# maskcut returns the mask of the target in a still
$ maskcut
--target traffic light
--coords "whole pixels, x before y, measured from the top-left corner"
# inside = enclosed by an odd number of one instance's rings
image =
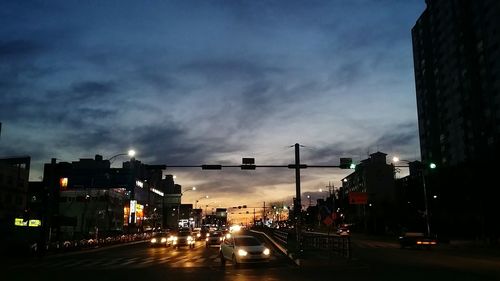
[[[202,169],[205,170],[220,170],[222,169],[222,165],[202,165]]]
[[[438,166],[436,164],[431,162],[429,165],[430,170],[431,169],[434,169]]]
[[[255,160],[254,158],[242,158],[242,162],[241,169],[244,170],[254,170],[256,169]]]
[[[241,165],[241,169],[244,170],[254,170],[256,169],[256,165],[252,165],[248,164],[250,165]]]

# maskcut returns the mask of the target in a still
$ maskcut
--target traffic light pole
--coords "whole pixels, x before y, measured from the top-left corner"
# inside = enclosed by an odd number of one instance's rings
[[[297,253],[299,256],[302,252],[302,243],[301,238],[302,234],[302,230],[301,226],[302,222],[302,215],[301,196],[301,192],[300,169],[300,155],[299,150],[300,146],[297,142],[295,145],[295,166],[296,188],[296,197],[294,209],[295,213],[296,223],[296,231],[297,249]]]
[[[424,196],[425,215],[426,220],[427,234],[429,236],[431,235],[430,228],[429,216],[428,201],[426,187],[424,172],[423,170],[422,172],[422,181]]]
[[[295,148],[295,164],[283,165],[255,165],[252,158],[244,158],[243,165],[169,165],[160,165],[162,169],[173,168],[201,168],[204,170],[220,170],[223,168],[240,168],[243,170],[254,170],[258,167],[263,168],[282,168],[295,169],[296,189],[296,193],[294,205],[296,235],[297,247],[297,254],[299,255],[303,252],[302,245],[302,215],[301,194],[301,190],[300,169],[311,168],[337,168],[346,169],[351,168],[342,163],[342,159],[350,160],[350,158],[341,158],[341,165],[312,165],[300,164],[300,146],[297,142],[293,147]],[[266,207],[264,202],[264,221],[266,217],[265,211]],[[348,164],[352,166],[352,162]]]

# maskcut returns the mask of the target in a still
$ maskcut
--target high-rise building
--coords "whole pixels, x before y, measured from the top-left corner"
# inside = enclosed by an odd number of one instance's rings
[[[436,233],[441,232],[445,235],[455,236],[460,233],[471,238],[483,238],[488,237],[490,241],[497,240],[500,235],[500,227],[497,222],[500,211],[496,206],[500,191],[492,182],[497,182],[496,169],[500,160],[500,1],[496,0],[471,1],[467,0],[426,0],[427,7],[417,21],[412,30],[414,63],[421,155],[424,164],[437,163],[437,170],[423,170],[427,189],[431,227]]]
[[[412,30],[416,89],[421,151],[423,162],[437,162],[444,166],[455,166],[470,162],[491,160],[499,154],[500,142],[500,1],[494,0],[471,1],[467,0],[450,0],[444,1],[426,0],[427,7],[418,20]]]

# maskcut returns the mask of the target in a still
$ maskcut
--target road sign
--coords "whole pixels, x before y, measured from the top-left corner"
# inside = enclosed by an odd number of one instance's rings
[[[348,196],[349,198],[349,204],[354,205],[360,205],[367,204],[368,202],[368,194],[365,192],[349,192]]]

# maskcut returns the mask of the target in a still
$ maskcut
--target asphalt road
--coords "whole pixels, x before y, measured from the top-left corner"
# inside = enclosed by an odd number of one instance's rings
[[[279,280],[293,281],[298,280],[318,281],[333,280],[454,280],[500,280],[500,257],[484,256],[477,253],[472,254],[444,249],[427,250],[400,250],[396,243],[353,238],[354,250],[354,258],[350,261],[339,257],[327,259],[327,263],[311,263],[303,267],[298,267],[274,248],[271,260],[268,264],[246,265],[234,268],[229,261],[225,267],[221,267],[217,247],[206,248],[202,241],[197,242],[195,249],[152,248],[146,243],[142,243],[56,256],[50,256],[42,259],[12,260],[1,263],[1,271],[0,280],[87,280],[145,280],[149,281],[160,280],[173,280],[177,281],[190,280],[272,281]],[[318,256],[324,256],[321,252]]]

